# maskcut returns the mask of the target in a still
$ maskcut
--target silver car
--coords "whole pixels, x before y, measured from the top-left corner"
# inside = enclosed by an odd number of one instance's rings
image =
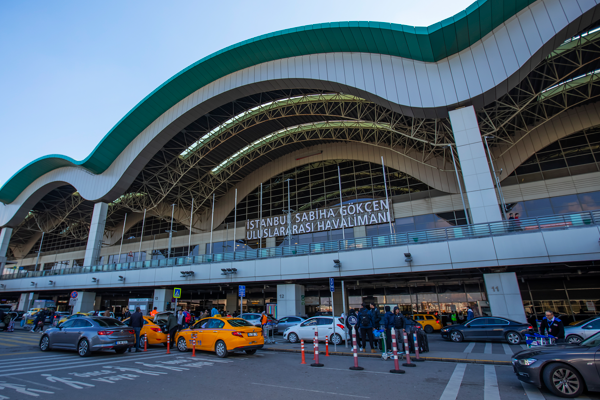
[[[286,329],[295,325],[297,325],[305,321],[305,319],[301,317],[295,316],[287,316],[278,320],[278,322],[276,326],[278,332],[282,334]]]
[[[594,335],[595,333],[600,332],[600,317],[596,316],[579,322],[575,325],[565,326],[565,338],[568,343],[576,344],[580,343],[584,340]]]
[[[52,349],[57,349],[76,350],[81,357],[89,356],[93,351],[106,350],[115,350],[118,354],[122,354],[129,348],[135,345],[135,333],[134,329],[113,318],[103,317],[82,317],[80,318],[73,318],[64,322],[57,327],[46,330],[41,337],[39,346],[42,351],[48,351]]]

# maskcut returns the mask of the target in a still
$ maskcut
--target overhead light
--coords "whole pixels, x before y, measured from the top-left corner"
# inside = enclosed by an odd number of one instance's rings
[[[55,282],[51,280],[49,280],[49,285],[52,286],[56,283]]]
[[[337,259],[335,259],[333,260],[334,264],[334,268],[341,268],[341,261]]]
[[[195,275],[194,271],[180,271],[181,277],[186,278],[190,277]]]
[[[118,279],[119,281],[124,282],[125,282],[126,278],[122,276],[119,276]]]
[[[405,262],[409,262],[409,263],[413,261],[413,259],[411,253],[404,253],[405,258]]]
[[[237,274],[237,268],[222,268],[221,271],[222,271],[221,275],[224,275]]]
[[[6,285],[4,284],[0,284],[0,288],[4,289],[5,287],[6,289]]]
[[[37,284],[36,283],[32,281],[30,284],[30,286],[37,286]]]
[[[99,278],[92,277],[92,283],[99,283]]]

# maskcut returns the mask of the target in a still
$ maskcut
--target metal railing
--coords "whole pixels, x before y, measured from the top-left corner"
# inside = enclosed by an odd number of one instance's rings
[[[24,271],[0,276],[1,280],[47,276],[132,270],[225,262],[303,255],[383,247],[409,245],[455,240],[517,234],[552,229],[570,229],[600,224],[600,211],[585,212],[564,214],[480,224],[467,225],[399,233],[388,235],[356,238],[336,241],[322,242],[298,245],[282,245],[278,247],[246,250],[242,251],[189,256],[158,260],[143,261],[68,268],[44,271]]]

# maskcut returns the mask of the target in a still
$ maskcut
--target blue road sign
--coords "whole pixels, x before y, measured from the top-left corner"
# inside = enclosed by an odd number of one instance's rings
[[[181,288],[174,288],[173,294],[173,298],[177,299],[181,298]]]
[[[239,287],[239,297],[245,297],[245,286],[241,285]]]
[[[329,278],[329,282],[330,292],[334,292],[335,291],[334,282],[334,278]]]

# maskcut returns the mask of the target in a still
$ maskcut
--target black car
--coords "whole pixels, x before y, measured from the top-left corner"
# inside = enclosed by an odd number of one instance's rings
[[[440,331],[443,338],[458,342],[465,340],[482,340],[486,341],[497,340],[505,340],[511,344],[518,344],[525,340],[525,334],[534,332],[532,326],[526,323],[522,323],[505,318],[499,317],[478,317],[463,323],[452,325],[445,327]]]
[[[538,346],[516,353],[512,359],[513,368],[519,380],[535,385],[539,388],[544,384],[552,393],[558,396],[571,398],[579,396],[585,389],[592,391],[600,391],[600,332],[578,344],[573,344]]]

